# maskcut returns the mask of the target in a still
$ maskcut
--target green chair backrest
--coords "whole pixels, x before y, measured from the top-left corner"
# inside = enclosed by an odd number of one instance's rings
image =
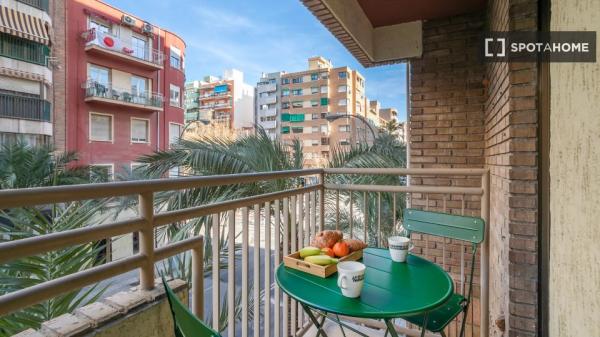
[[[182,303],[177,296],[168,285],[164,277],[162,279],[173,318],[174,322],[175,336],[178,337],[221,337],[220,334],[209,327],[201,320],[188,310],[187,306]]]
[[[426,211],[409,208],[404,211],[404,227],[410,232],[416,232],[466,241],[477,244],[484,240],[484,233],[485,224],[483,219],[476,217],[454,215],[445,213]]]

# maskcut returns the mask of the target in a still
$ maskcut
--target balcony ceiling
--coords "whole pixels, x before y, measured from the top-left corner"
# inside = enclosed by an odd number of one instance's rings
[[[363,11],[371,23],[373,27],[379,27],[420,20],[426,20],[437,19],[481,10],[485,8],[486,0],[454,0],[450,1],[428,0],[357,0]]]
[[[487,0],[337,0],[300,0],[307,8],[356,58],[365,67],[404,62],[413,58],[420,58],[422,54],[422,26],[424,21],[449,17],[485,9]]]

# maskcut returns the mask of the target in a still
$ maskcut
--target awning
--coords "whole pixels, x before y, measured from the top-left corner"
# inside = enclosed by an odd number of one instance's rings
[[[48,45],[49,43],[49,33],[46,24],[43,20],[4,6],[0,6],[0,32],[2,32]]]

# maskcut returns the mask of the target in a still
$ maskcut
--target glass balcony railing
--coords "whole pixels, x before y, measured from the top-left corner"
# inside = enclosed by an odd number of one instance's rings
[[[162,67],[164,59],[164,54],[160,51],[155,49],[151,49],[146,45],[133,45],[130,41],[126,41],[116,36],[109,33],[99,32],[93,28],[83,32],[82,35],[86,42],[86,47],[91,46],[97,46],[104,50],[117,53],[125,57],[129,57],[154,64],[158,67]]]
[[[0,117],[4,117],[20,119],[24,119],[49,122],[51,121],[51,103],[43,99],[35,97],[31,97],[17,94],[7,93],[0,93]]]
[[[0,56],[6,57],[30,63],[46,66],[48,58],[50,55],[50,49],[46,45],[29,40],[4,33],[0,33]]]
[[[85,96],[88,98],[100,98],[130,104],[134,104],[142,106],[161,108],[163,107],[163,96],[159,94],[146,91],[137,92],[130,89],[121,89],[113,87],[111,83],[102,83],[90,80],[85,82],[83,86],[85,90]]]
[[[19,2],[26,4],[44,11],[48,13],[49,9],[49,0],[16,0]]]

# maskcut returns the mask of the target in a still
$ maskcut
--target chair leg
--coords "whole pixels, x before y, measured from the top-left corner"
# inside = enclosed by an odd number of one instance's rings
[[[446,337],[446,335],[443,329],[441,332],[440,330],[440,333],[441,337]]]

